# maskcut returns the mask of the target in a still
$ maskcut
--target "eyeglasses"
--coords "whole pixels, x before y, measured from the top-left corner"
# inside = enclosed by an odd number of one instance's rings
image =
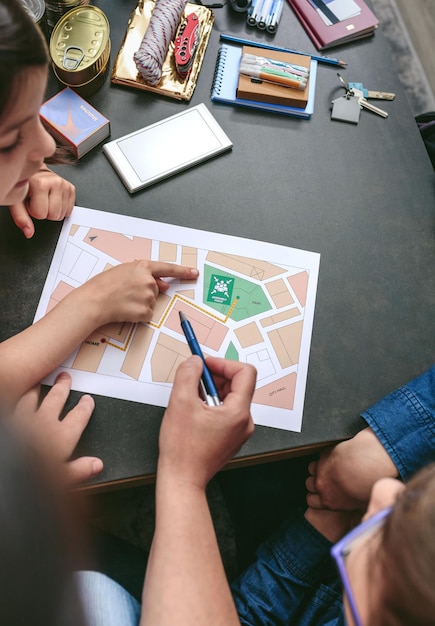
[[[342,538],[339,542],[334,545],[331,550],[331,554],[336,561],[343,584],[345,593],[347,597],[352,615],[356,626],[363,626],[362,622],[359,616],[346,565],[346,560],[354,547],[365,537],[383,526],[387,517],[392,512],[392,507],[384,509],[356,527]]]

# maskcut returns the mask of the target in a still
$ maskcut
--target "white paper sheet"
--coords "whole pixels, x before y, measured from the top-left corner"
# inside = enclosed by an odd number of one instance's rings
[[[71,374],[75,390],[167,407],[177,365],[190,354],[179,321],[179,310],[183,311],[190,320],[204,354],[230,358],[256,365],[258,376],[252,408],[254,423],[299,432],[302,426],[303,409],[320,259],[320,254],[258,241],[202,231],[79,207],[75,207],[71,216],[65,220],[35,317],[35,322],[69,292],[109,266],[141,258],[174,262],[199,268],[200,276],[196,282],[170,281],[169,291],[159,296],[152,320],[147,324],[111,324],[95,331],[45,382],[52,385],[58,371],[67,370]]]

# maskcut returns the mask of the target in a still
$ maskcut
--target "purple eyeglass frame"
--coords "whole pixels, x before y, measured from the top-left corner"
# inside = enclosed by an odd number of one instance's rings
[[[392,507],[387,507],[371,517],[366,521],[357,526],[332,547],[331,554],[336,561],[345,592],[347,597],[354,621],[356,626],[363,626],[362,622],[359,615],[345,563],[345,559],[349,552],[348,549],[354,540],[366,533],[366,532],[380,527],[384,524],[387,517],[392,512]]]

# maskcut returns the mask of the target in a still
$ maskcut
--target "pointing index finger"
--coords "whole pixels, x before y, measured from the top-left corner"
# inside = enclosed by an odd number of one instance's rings
[[[151,272],[154,278],[166,277],[170,277],[186,279],[196,279],[199,275],[198,269],[190,267],[182,266],[177,264],[166,262],[151,262]]]

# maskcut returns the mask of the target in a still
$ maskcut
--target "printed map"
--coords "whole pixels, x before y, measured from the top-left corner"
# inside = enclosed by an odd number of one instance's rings
[[[196,282],[172,281],[169,290],[158,297],[152,320],[148,323],[113,323],[100,328],[84,341],[63,365],[44,382],[52,384],[57,373],[66,369],[71,373],[75,390],[162,406],[167,405],[177,366],[191,354],[180,325],[179,311],[183,311],[191,323],[205,356],[214,355],[253,364],[257,370],[257,386],[253,400],[252,415],[257,424],[298,431],[301,427],[319,264],[319,254],[255,241],[76,207],[71,216],[64,223],[35,319],[39,319],[68,293],[96,274],[116,264],[142,258],[177,263],[198,268],[201,274]]]

